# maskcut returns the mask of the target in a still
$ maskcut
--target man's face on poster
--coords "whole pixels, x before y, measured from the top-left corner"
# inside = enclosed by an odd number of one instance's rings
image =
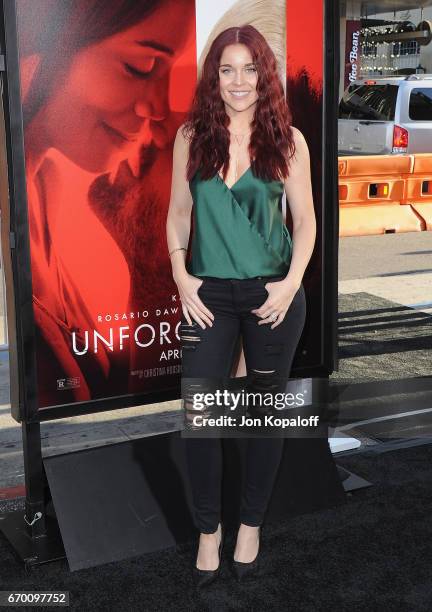
[[[145,18],[130,28],[82,49],[75,54],[65,74],[55,83],[52,94],[44,110],[49,142],[83,169],[93,173],[113,172],[120,162],[127,158],[134,174],[138,173],[140,148],[162,148],[173,138],[170,132],[169,83],[171,68],[183,51],[192,33],[194,22],[194,3],[189,0],[162,0],[159,6]]]

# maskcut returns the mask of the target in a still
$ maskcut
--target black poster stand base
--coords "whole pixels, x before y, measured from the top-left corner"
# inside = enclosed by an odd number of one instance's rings
[[[26,493],[36,489],[41,495],[40,500],[26,498],[26,512],[18,511],[0,515],[0,529],[26,568],[67,557],[71,571],[161,550],[187,542],[198,534],[192,520],[191,498],[183,452],[184,440],[177,431],[116,444],[48,457],[40,461],[38,470],[34,443],[31,475],[40,481],[31,483]],[[344,470],[343,476],[335,465],[327,440],[286,440],[283,456],[265,521],[274,522],[292,516],[345,503],[347,489],[342,482],[343,477],[348,484],[351,475]],[[231,468],[224,472],[222,518],[228,530],[237,527],[241,471],[239,439],[223,439],[224,461]],[[24,424],[26,438],[39,432],[39,424]],[[350,489],[369,485],[363,481],[349,485]]]
[[[41,448],[40,422],[27,423],[21,422],[22,430],[25,482],[26,493],[25,510],[19,510],[0,514],[0,530],[9,542],[19,561],[23,563],[27,571],[33,566],[65,558],[65,553],[61,533],[52,503],[49,498],[49,489],[43,464]]]
[[[46,534],[32,538],[27,532],[25,520],[25,511],[22,510],[1,514],[0,530],[10,543],[15,554],[18,560],[23,563],[26,570],[30,570],[33,566],[64,559],[66,555],[58,523],[55,515],[51,516],[47,514],[45,518]]]

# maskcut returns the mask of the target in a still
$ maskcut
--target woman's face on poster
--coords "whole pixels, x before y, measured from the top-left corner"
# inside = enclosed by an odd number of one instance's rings
[[[48,142],[81,167],[91,172],[103,172],[111,170],[123,159],[137,157],[142,145],[164,147],[168,141],[167,127],[163,125],[170,112],[168,100],[170,72],[173,64],[184,49],[194,26],[193,3],[188,0],[164,0],[155,11],[132,27],[80,50],[74,56],[65,75],[56,82],[51,95],[44,109],[44,123],[48,128]]]
[[[219,76],[220,92],[223,102],[233,111],[243,111],[255,104],[258,98],[257,89],[258,76],[256,67],[249,49],[246,45],[238,44],[227,45],[223,50],[219,64]]]

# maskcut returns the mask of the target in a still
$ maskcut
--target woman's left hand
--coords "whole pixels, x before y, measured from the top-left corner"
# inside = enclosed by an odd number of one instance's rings
[[[271,328],[272,329],[279,325],[283,320],[300,285],[294,282],[290,279],[283,279],[285,280],[265,283],[265,287],[269,294],[267,300],[257,309],[250,311],[262,319],[257,325],[272,323]],[[277,313],[277,319],[271,318],[273,313]]]

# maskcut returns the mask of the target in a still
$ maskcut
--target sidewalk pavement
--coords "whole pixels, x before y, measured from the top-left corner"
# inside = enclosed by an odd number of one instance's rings
[[[182,414],[180,410],[181,399],[160,403],[119,409],[48,421],[41,423],[41,439],[43,456],[56,455],[62,453],[127,441],[145,436],[179,430],[181,426]],[[15,421],[10,414],[9,381],[9,366],[6,353],[0,363],[0,500],[25,494],[20,491],[6,491],[10,488],[24,487],[24,473],[21,424]]]
[[[405,233],[341,238],[339,242],[339,294],[350,294],[365,292],[425,312],[432,313],[432,232],[409,232]]]

